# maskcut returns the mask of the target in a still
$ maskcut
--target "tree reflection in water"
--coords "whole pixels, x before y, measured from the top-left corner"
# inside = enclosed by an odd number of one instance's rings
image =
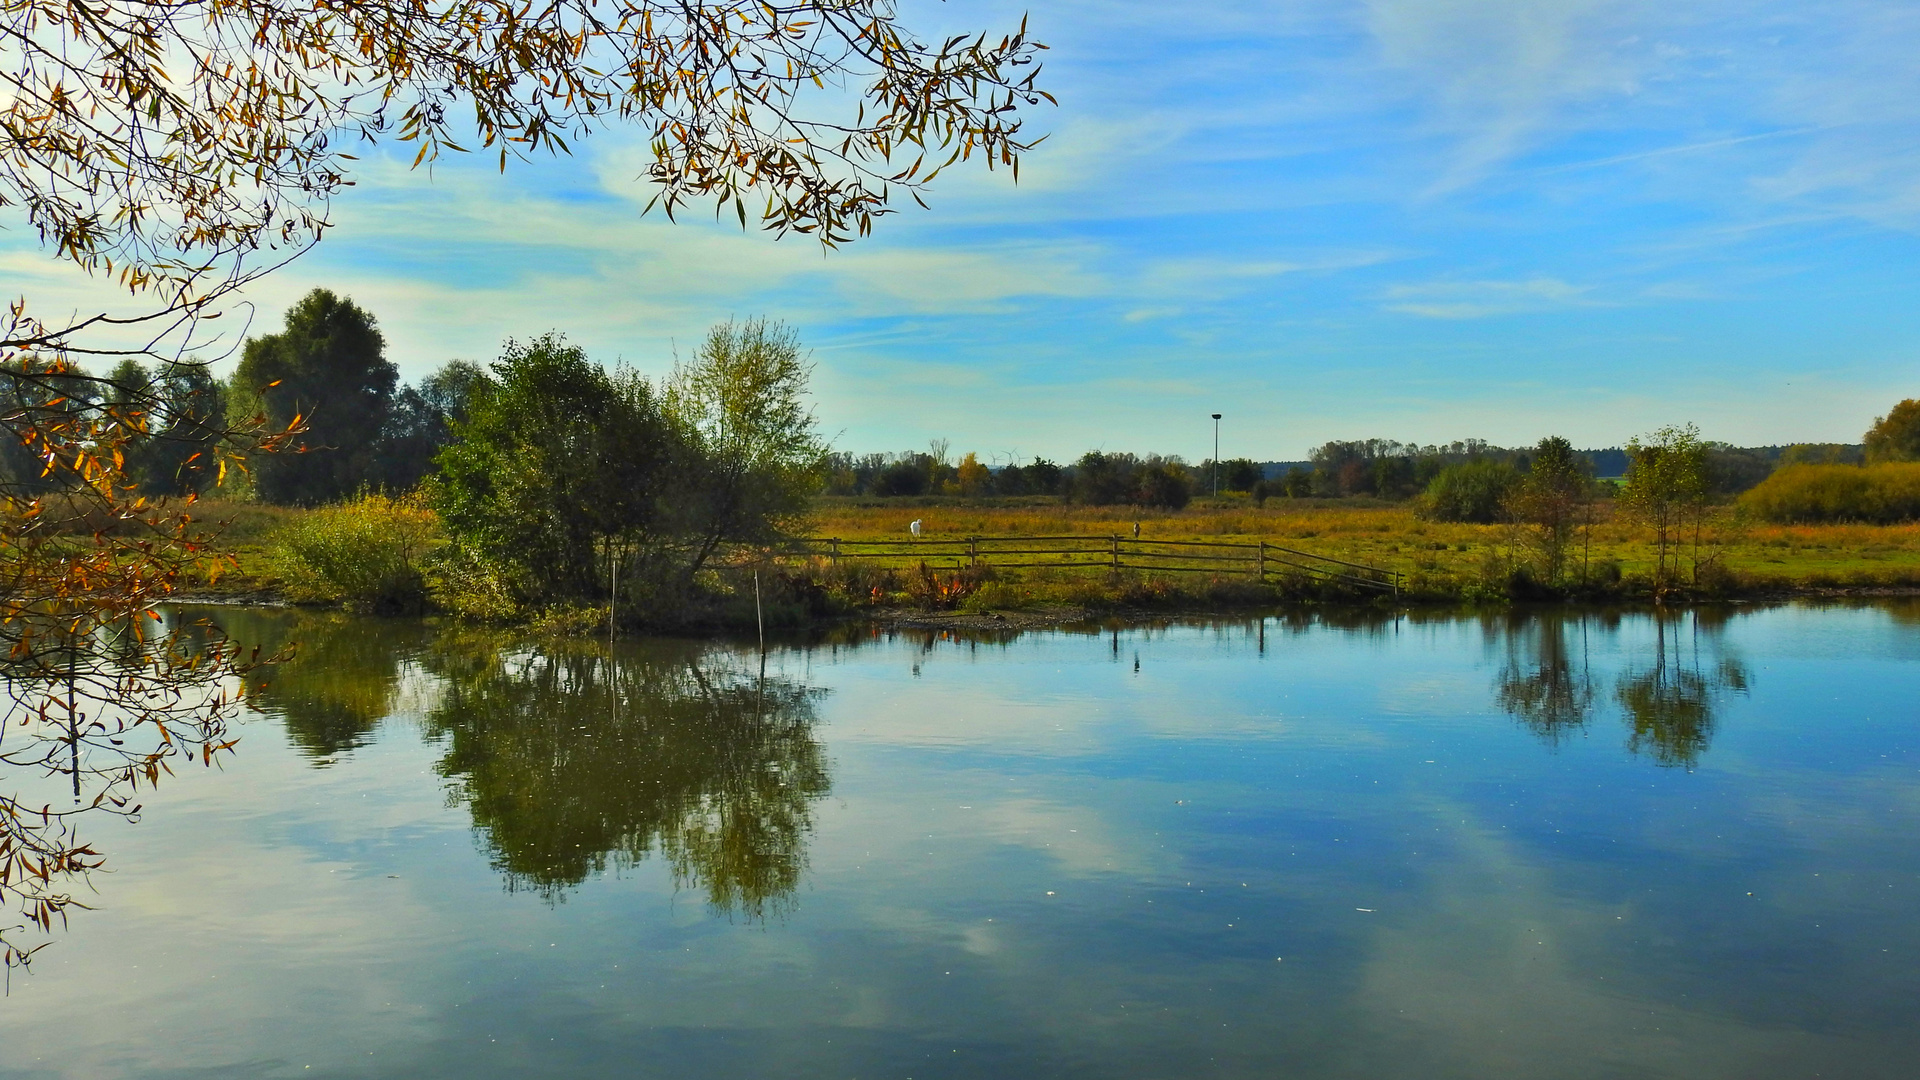
[[[1586,652],[1587,620],[1554,611],[1535,615],[1510,617],[1500,629],[1506,648],[1506,660],[1496,684],[1496,698],[1500,706],[1551,747],[1556,747],[1565,739],[1584,730],[1594,708],[1595,686]]]
[[[221,617],[234,639],[261,643],[271,650],[292,647],[292,660],[265,670],[247,681],[248,704],[262,713],[282,720],[292,742],[319,765],[330,765],[338,756],[369,742],[377,725],[394,711],[406,663],[419,653],[428,633],[425,623],[409,619],[380,620],[328,612],[253,611],[238,609]]]
[[[439,767],[471,813],[510,889],[532,889],[553,901],[594,873],[631,866],[656,851],[667,861],[678,884],[703,888],[713,909],[757,920],[786,911],[805,868],[813,802],[828,793],[830,781],[824,749],[813,735],[815,692],[781,677],[761,677],[752,659],[695,642],[654,640],[621,645],[611,658],[605,645],[575,641],[518,649],[491,634],[454,630],[424,654],[425,665],[444,680],[427,726],[448,745]]]
[[[1655,654],[1652,667],[1623,675],[1615,694],[1631,730],[1628,745],[1633,752],[1648,755],[1661,766],[1693,768],[1708,748],[1715,728],[1715,700],[1727,691],[1744,693],[1748,685],[1746,668],[1736,659],[1722,655],[1709,664],[1701,662],[1702,638],[1716,654],[1721,652],[1725,616],[1696,612],[1687,618],[1662,612],[1654,616]],[[1683,637],[1683,623],[1691,623],[1691,634]]]
[[[1723,632],[1727,615],[1712,610],[1686,613],[1659,612],[1649,618],[1653,631],[1652,665],[1629,667],[1617,676],[1613,698],[1628,728],[1627,749],[1662,766],[1693,768],[1709,748],[1715,728],[1717,703],[1725,694],[1746,692],[1749,673],[1739,660],[1725,654]],[[1622,621],[1614,615],[1543,612],[1512,616],[1498,631],[1505,644],[1506,660],[1494,687],[1497,704],[1551,747],[1573,734],[1584,730],[1598,706],[1600,679],[1594,675],[1589,661],[1588,638],[1593,633],[1616,637]]]

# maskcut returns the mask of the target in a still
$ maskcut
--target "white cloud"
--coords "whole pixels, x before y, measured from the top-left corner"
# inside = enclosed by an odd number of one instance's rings
[[[1436,282],[1392,286],[1383,295],[1385,310],[1438,319],[1469,319],[1500,315],[1534,312],[1574,306],[1597,306],[1599,302],[1590,298],[1591,287],[1574,285],[1557,279],[1540,278],[1522,281],[1478,281]]]

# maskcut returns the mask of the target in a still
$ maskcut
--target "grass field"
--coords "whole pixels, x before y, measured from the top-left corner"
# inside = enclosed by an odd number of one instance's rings
[[[941,538],[974,535],[1129,535],[1137,520],[1144,538],[1177,539],[1263,540],[1413,575],[1462,580],[1481,576],[1488,563],[1523,550],[1524,541],[1511,526],[1438,523],[1418,520],[1407,505],[1343,500],[1269,500],[1262,507],[1245,500],[1197,501],[1186,510],[1133,512],[1130,508],[1070,506],[1041,499],[988,505],[922,500],[919,505],[889,505],[878,500],[822,499],[809,529],[813,536],[853,539],[905,538],[910,520],[921,519],[923,536]],[[1701,556],[1730,571],[1744,590],[1920,585],[1920,525],[1777,525],[1741,520],[1728,508],[1714,515],[1701,537]],[[1618,518],[1606,503],[1597,505],[1590,539],[1577,535],[1570,555],[1574,564],[1616,564],[1625,579],[1651,576],[1656,551],[1649,531]]]
[[[1049,499],[973,501],[930,499],[885,501],[825,498],[802,530],[809,536],[850,540],[905,540],[915,519],[928,539],[1023,535],[1130,536],[1137,520],[1143,539],[1260,540],[1402,573],[1412,601],[1493,601],[1514,595],[1512,568],[1527,557],[1524,539],[1510,526],[1433,523],[1417,519],[1405,505],[1344,500],[1271,500],[1259,507],[1243,499],[1201,500],[1179,513],[1065,505]],[[828,612],[923,606],[987,610],[1066,606],[1093,609],[1246,607],[1329,594],[1297,586],[1254,586],[1244,574],[1190,575],[1023,569],[987,572],[950,594],[939,581],[917,577],[898,561],[890,574],[843,563],[840,567],[796,567],[784,584],[791,592],[782,623]],[[1722,598],[1828,591],[1920,588],[1920,524],[1783,526],[1741,520],[1729,509],[1716,515],[1702,532],[1699,555],[1713,567],[1703,586],[1677,597]],[[279,595],[298,600],[319,600],[282,575],[274,543],[275,533],[300,517],[303,511],[239,504],[202,506],[206,520],[228,522],[225,546],[237,556],[216,582],[188,582],[188,592]],[[1589,584],[1574,595],[1591,599],[1640,599],[1648,597],[1655,553],[1650,534],[1599,505],[1594,526],[1575,537],[1569,560],[1576,573],[1585,564]],[[1692,540],[1689,536],[1682,568],[1691,566]]]

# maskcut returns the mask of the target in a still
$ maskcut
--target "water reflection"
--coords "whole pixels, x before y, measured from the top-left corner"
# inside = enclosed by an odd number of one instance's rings
[[[1665,767],[1693,768],[1709,749],[1716,725],[1718,703],[1729,693],[1745,693],[1749,685],[1749,670],[1725,645],[1727,613],[1707,610],[1683,613],[1662,612],[1627,622],[1615,613],[1515,612],[1487,629],[1503,651],[1503,662],[1493,687],[1496,704],[1551,748],[1585,731],[1602,703],[1606,672],[1596,674],[1591,658],[1596,639],[1615,649],[1627,627],[1652,632],[1641,650],[1651,655],[1626,662],[1611,678],[1615,688],[1611,698],[1628,730],[1626,749]]]
[[[623,646],[610,655],[605,646],[577,642],[516,649],[493,634],[454,631],[440,637],[421,659],[443,682],[426,724],[448,747],[438,767],[467,806],[508,886],[556,899],[592,874],[633,865],[656,851],[667,861],[678,884],[703,889],[714,910],[757,920],[785,910],[804,873],[813,802],[827,794],[831,783],[825,751],[814,735],[814,692],[786,678],[760,675],[751,658],[706,644],[665,639]]]
[[[221,613],[221,620],[235,640],[261,644],[272,650],[293,647],[295,661],[262,670],[248,680],[248,703],[258,711],[283,721],[291,741],[319,765],[329,765],[342,754],[369,743],[379,722],[394,712],[406,660],[418,653],[429,633],[426,624],[411,620],[381,620],[331,613],[238,610]]]
[[[1724,652],[1724,617],[1714,618],[1696,613],[1687,618],[1663,615],[1654,617],[1655,649],[1652,665],[1623,675],[1615,694],[1630,727],[1629,750],[1648,756],[1662,766],[1693,768],[1707,750],[1715,728],[1715,701],[1727,692],[1744,693],[1748,688],[1748,674],[1743,664]],[[1703,644],[1709,655],[1702,660]],[[1691,634],[1682,639],[1690,624]]]
[[[1497,704],[1550,747],[1557,747],[1563,740],[1584,731],[1594,707],[1596,689],[1587,646],[1589,620],[1554,612],[1512,616],[1498,629],[1505,644],[1505,661],[1494,687]]]

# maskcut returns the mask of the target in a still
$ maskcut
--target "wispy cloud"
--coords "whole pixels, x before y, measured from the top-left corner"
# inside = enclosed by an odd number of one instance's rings
[[[1575,306],[1599,306],[1591,296],[1591,287],[1573,285],[1557,279],[1542,278],[1523,281],[1484,281],[1434,282],[1393,286],[1383,293],[1385,310],[1431,318],[1455,320],[1546,311]]]

